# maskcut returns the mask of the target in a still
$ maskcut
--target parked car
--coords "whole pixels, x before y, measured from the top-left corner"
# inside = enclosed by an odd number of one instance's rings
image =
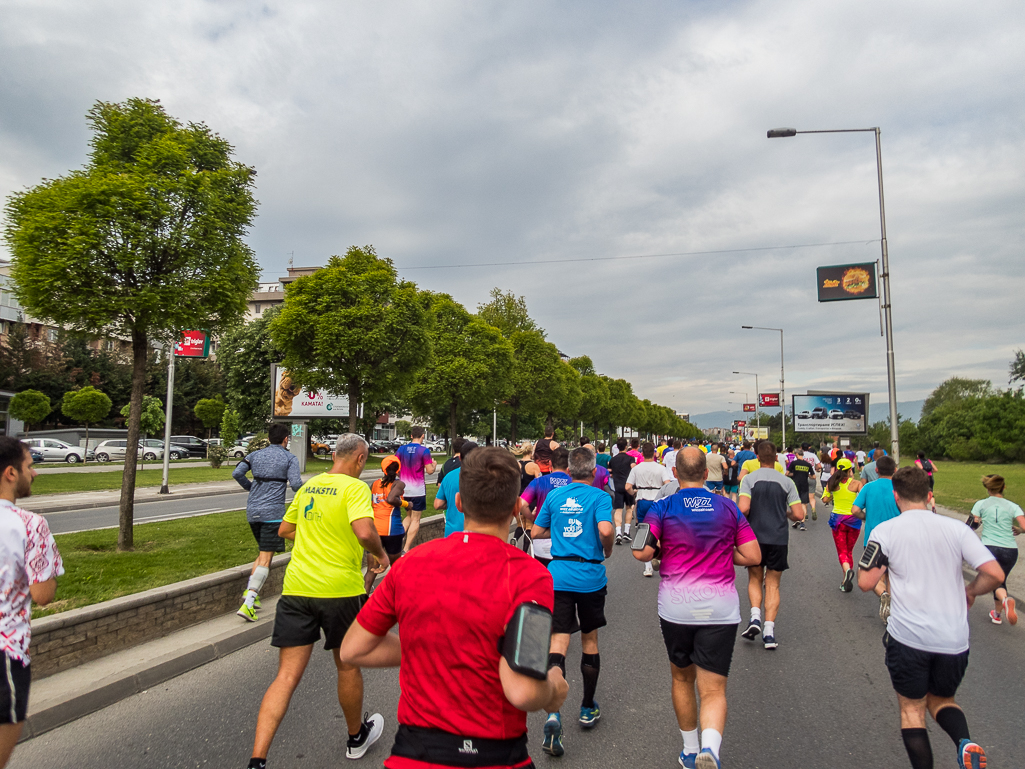
[[[187,450],[187,456],[205,458],[208,446],[207,442],[195,436],[181,435],[176,436],[172,435],[169,442],[174,446],[179,446]]]
[[[163,459],[164,449],[164,441],[155,439],[146,439],[141,441],[146,450],[144,458],[148,460],[159,459]],[[187,456],[187,449],[171,444],[170,459],[176,460]]]
[[[34,463],[39,463],[44,461],[43,455],[36,449],[30,449],[30,454],[32,459]]]
[[[328,445],[327,443],[311,440],[311,451],[318,456],[324,456],[331,453],[333,447]]]
[[[47,438],[28,438],[21,441],[43,456],[43,461],[64,461],[72,464],[82,462],[86,454],[85,450],[78,446],[74,446],[63,441]]]
[[[816,407],[812,410],[811,415],[811,419],[826,419],[828,416],[828,412],[826,408],[819,406],[821,407]]]
[[[856,411],[852,410],[848,410],[844,412],[844,418],[852,420],[859,420],[862,418],[862,414]]]
[[[841,420],[845,418],[844,411],[837,409],[831,409],[828,413],[828,418]]]
[[[235,446],[230,449],[229,454],[232,457],[238,459],[244,458],[249,452],[247,446],[249,441],[239,441]]]
[[[128,443],[126,439],[114,439],[105,441],[97,445],[95,451],[96,461],[102,462],[124,460],[127,454],[127,449]],[[157,458],[155,449],[146,447],[140,440],[138,447],[138,452],[137,457],[145,459],[155,459]]]

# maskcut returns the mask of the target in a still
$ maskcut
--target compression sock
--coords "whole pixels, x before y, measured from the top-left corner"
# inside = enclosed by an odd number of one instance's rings
[[[566,672],[566,660],[565,655],[550,652],[548,660],[548,669],[555,667],[559,667],[563,673],[564,679]]]
[[[245,601],[248,608],[253,608],[255,600],[265,582],[269,575],[269,567],[257,566],[251,575],[248,582]]]
[[[625,524],[623,529],[625,536],[629,538],[630,536],[630,524]]]
[[[581,672],[583,680],[583,698],[581,703],[581,707],[594,708],[594,696],[600,671],[600,654],[582,654],[581,659]]]
[[[523,527],[518,525],[514,533],[513,538],[517,540],[525,533]]]
[[[774,636],[774,621],[765,621],[763,631],[763,636]]]
[[[682,751],[686,754],[696,754],[700,751],[699,732],[697,728],[690,730],[680,730],[683,738],[684,747]]]
[[[934,769],[933,756],[927,730],[923,728],[907,728],[901,730],[901,735],[913,769]]]
[[[971,740],[965,714],[961,708],[951,705],[938,710],[935,716],[936,723],[950,736],[956,746],[959,746],[962,739]]]
[[[760,607],[751,607],[750,614],[751,620],[761,620],[761,611]]]
[[[703,729],[701,736],[701,743],[703,747],[711,750],[716,759],[719,759],[719,755],[722,739],[722,734],[714,729]]]
[[[248,769],[266,769],[267,763],[266,758],[262,758],[252,757],[248,765]]]
[[[616,529],[616,535],[620,537],[623,533],[623,531],[622,526],[617,526]]]

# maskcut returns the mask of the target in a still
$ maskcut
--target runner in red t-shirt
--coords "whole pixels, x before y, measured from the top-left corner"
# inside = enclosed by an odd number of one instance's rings
[[[518,508],[521,472],[513,456],[503,448],[478,448],[462,462],[456,505],[465,514],[465,530],[415,548],[391,569],[359,614],[343,641],[341,653],[346,663],[367,667],[400,667],[399,728],[391,755],[383,764],[390,769],[420,769],[451,766],[514,767],[521,769],[535,766],[527,753],[526,712],[542,709],[559,710],[569,688],[559,667],[553,667],[543,682],[513,671],[499,651],[499,641],[517,606],[532,601],[552,611],[554,603],[553,579],[545,568],[507,542],[509,526]],[[388,632],[398,622],[402,637]]]

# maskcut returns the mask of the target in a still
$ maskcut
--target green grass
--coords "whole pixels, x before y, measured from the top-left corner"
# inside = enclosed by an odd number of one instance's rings
[[[32,485],[32,494],[37,495],[65,492],[78,492],[120,489],[123,473],[113,472],[98,473],[67,473],[38,475]],[[175,484],[230,480],[234,462],[216,469],[209,467],[170,468],[169,473],[169,482]],[[153,487],[162,485],[162,468],[139,470],[136,476],[136,488]]]
[[[1025,464],[990,464],[931,460],[936,464],[934,496],[938,505],[966,513],[970,511],[975,502],[988,496],[987,492],[980,482],[981,476],[989,474],[998,474],[1005,478],[1007,487],[1004,496],[1021,506],[1025,506]],[[913,464],[913,458],[904,458],[901,462],[902,466]]]

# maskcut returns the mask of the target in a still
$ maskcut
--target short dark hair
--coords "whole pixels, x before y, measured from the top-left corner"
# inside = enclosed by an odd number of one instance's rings
[[[0,476],[4,473],[8,467],[15,467],[20,472],[24,462],[25,457],[29,454],[29,449],[28,445],[19,440],[9,436],[0,436]]]
[[[421,426],[413,426],[411,429],[411,437],[414,439],[421,437],[425,435],[425,429]]]
[[[465,461],[466,457],[473,451],[479,447],[477,443],[471,440],[464,440],[460,448],[459,452],[461,464]]]
[[[751,445],[750,441],[746,440],[744,440],[742,445],[742,449],[745,450],[750,450],[751,446]]]
[[[628,442],[625,437],[621,437],[617,439],[615,446],[622,452],[627,448]]]
[[[892,481],[894,490],[901,498],[905,502],[924,504],[928,499],[928,495],[930,491],[928,474],[920,468],[912,466],[907,466],[901,468],[894,473]]]
[[[676,455],[676,468],[678,479],[683,482],[694,482],[703,480],[707,465],[705,455],[699,448],[689,447],[680,451]]]
[[[599,441],[596,445],[596,447],[599,453],[604,453],[606,446],[605,442],[601,441]]]
[[[879,476],[884,477],[889,477],[893,475],[897,468],[896,462],[891,456],[884,456],[876,461],[876,469]]]
[[[776,462],[776,454],[777,454],[775,445],[770,440],[761,440],[757,447],[757,457],[760,463]]]
[[[554,427],[546,427],[543,433],[545,433],[544,437],[551,439],[554,435]]]
[[[590,443],[590,439],[586,436],[581,435],[578,440],[578,445],[582,447]]]
[[[566,470],[569,465],[569,450],[561,446],[552,452],[551,461],[552,467],[562,470]]]
[[[673,444],[673,448],[677,450],[678,450],[683,447],[681,446],[683,445],[681,440],[679,439],[674,439]]]
[[[459,491],[462,510],[466,517],[478,521],[496,523],[507,519],[512,515],[520,492],[520,468],[514,456],[505,449],[498,447],[483,447],[471,452],[462,463],[459,476]]]
[[[644,458],[649,459],[653,458],[655,450],[655,447],[653,443],[649,441],[646,441],[641,448],[641,451]]]
[[[630,438],[630,444],[631,448],[635,450],[639,447],[640,443],[640,439],[636,437]]]
[[[287,425],[280,423],[273,423],[268,430],[268,440],[271,445],[281,445],[290,434],[290,430]]]
[[[451,445],[453,455],[460,454],[463,446],[466,442],[466,439],[462,437],[457,437],[452,440]]]

